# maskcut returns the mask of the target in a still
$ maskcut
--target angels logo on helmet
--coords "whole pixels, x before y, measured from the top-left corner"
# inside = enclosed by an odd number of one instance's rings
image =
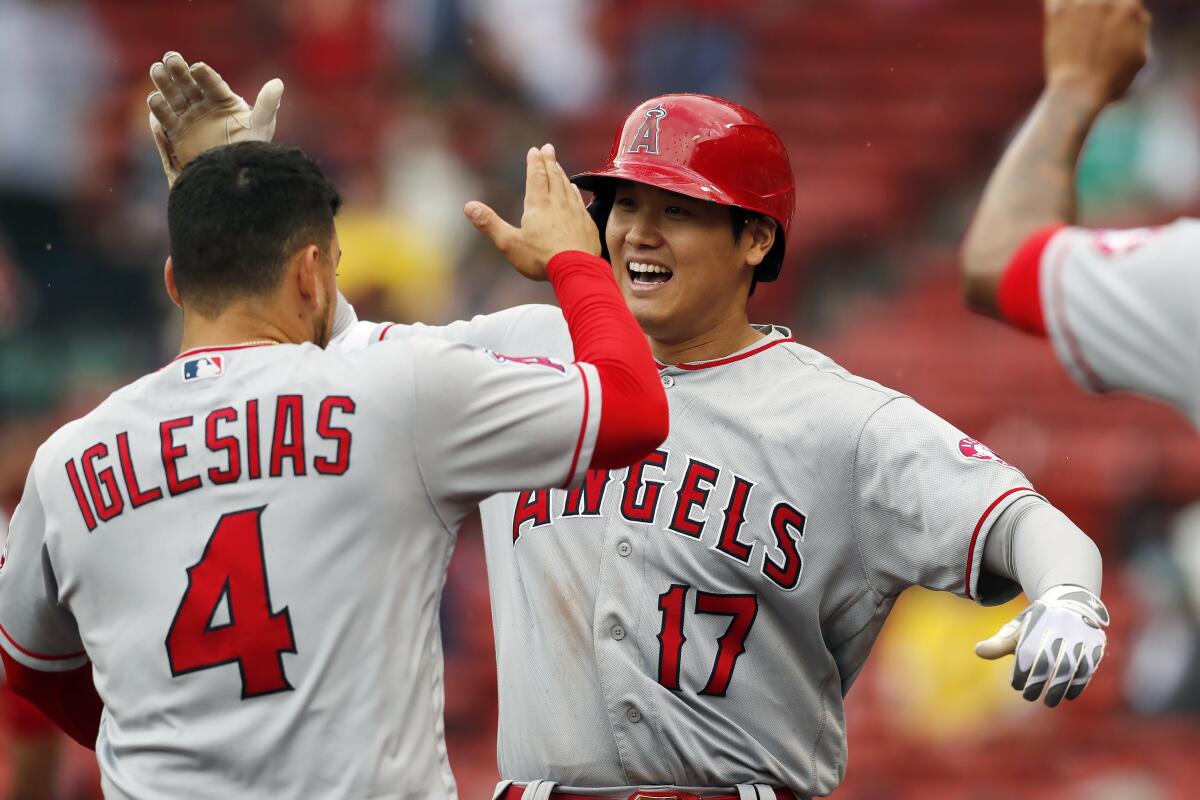
[[[666,116],[667,112],[661,102],[659,104],[646,110],[644,114],[645,119],[637,130],[626,152],[631,153],[643,152],[655,155],[659,155],[659,144],[660,120]]]

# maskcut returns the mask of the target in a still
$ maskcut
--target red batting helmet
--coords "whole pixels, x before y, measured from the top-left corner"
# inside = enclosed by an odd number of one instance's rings
[[[795,182],[787,152],[778,135],[760,117],[736,103],[706,95],[677,93],[659,96],[643,102],[626,118],[603,167],[573,176],[572,182],[594,192],[612,180],[626,180],[769,216],[781,226],[773,252],[758,271],[757,280],[772,281],[778,276],[785,241],[795,210]]]

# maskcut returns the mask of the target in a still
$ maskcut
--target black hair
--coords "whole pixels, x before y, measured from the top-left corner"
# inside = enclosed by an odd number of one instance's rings
[[[245,142],[211,149],[187,164],[171,190],[168,202],[168,227],[176,286],[184,303],[205,317],[216,317],[235,299],[266,294],[278,286],[288,259],[300,248],[314,243],[327,258],[335,217],[342,198],[314,161],[296,147],[260,142]]]
[[[777,224],[774,243],[762,262],[755,267],[748,295],[752,296],[759,282],[769,282],[777,279],[782,267],[785,249],[785,242],[782,227]],[[607,221],[615,200],[615,188],[597,186],[588,210],[599,230],[601,247],[601,257],[611,262],[605,235]],[[770,219],[767,215],[730,205],[729,209],[734,243],[738,242],[746,228],[756,219]]]

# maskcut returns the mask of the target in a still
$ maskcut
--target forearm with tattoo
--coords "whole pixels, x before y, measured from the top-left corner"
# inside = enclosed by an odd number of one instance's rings
[[[1054,224],[1072,224],[1075,216],[1075,167],[1086,136],[1104,104],[1089,93],[1068,87],[1050,87],[1044,93],[991,176],[965,240],[962,252],[964,287],[968,301],[976,310],[997,317],[997,289],[1005,268],[1018,247],[1035,231]]]

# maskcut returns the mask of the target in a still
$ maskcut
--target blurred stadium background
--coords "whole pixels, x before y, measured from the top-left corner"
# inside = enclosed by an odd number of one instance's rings
[[[348,199],[338,224],[345,253],[340,281],[363,318],[438,322],[549,297],[541,288],[515,277],[461,217],[462,202],[475,197],[519,218],[525,148],[552,140],[569,171],[600,164],[627,109],[651,93],[686,90],[725,95],[759,111],[787,140],[799,183],[797,222],[783,279],[755,296],[756,320],[783,323],[849,368],[907,392],[1019,465],[1042,491],[1095,537],[1106,555],[1105,597],[1116,621],[1105,666],[1082,700],[1053,712],[1026,704],[1007,688],[1009,666],[980,663],[970,648],[1020,607],[986,610],[933,593],[911,592],[899,605],[848,703],[851,759],[840,798],[1183,798],[1200,794],[1200,439],[1172,412],[1136,398],[1089,398],[1070,384],[1044,345],[964,312],[959,298],[954,252],[984,180],[1006,138],[1041,89],[1040,2],[1033,0],[0,0],[0,512],[12,513],[35,448],[55,427],[88,411],[113,388],[168,361],[175,351],[178,321],[161,288],[167,190],[146,127],[147,69],[168,48],[210,63],[250,100],[265,79],[279,75],[287,82],[277,137],[315,154]],[[1193,0],[1150,0],[1155,16],[1154,64],[1140,79],[1133,99],[1107,113],[1089,143],[1079,176],[1087,224],[1149,224],[1200,211],[1200,6]],[[444,610],[448,732],[462,797],[489,797],[495,774],[494,664],[481,540],[476,524],[465,529],[451,571]],[[10,695],[0,736],[0,791],[15,797],[98,797],[92,754],[65,743]],[[13,785],[17,764],[54,764],[50,785]]]

